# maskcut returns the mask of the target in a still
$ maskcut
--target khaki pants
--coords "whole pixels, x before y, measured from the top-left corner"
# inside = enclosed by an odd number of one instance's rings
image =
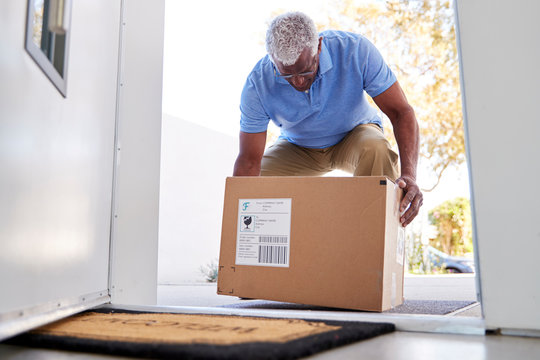
[[[336,169],[342,170],[351,173],[355,176],[386,176],[393,180],[399,177],[398,155],[392,150],[389,143],[384,136],[381,128],[375,124],[359,125],[349,132],[342,141],[330,147],[321,149],[313,149],[300,147],[282,139],[277,141],[265,151],[261,164],[261,176],[319,176]]]

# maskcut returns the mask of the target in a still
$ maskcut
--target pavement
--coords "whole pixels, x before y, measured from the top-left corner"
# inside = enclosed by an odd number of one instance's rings
[[[447,275],[405,275],[404,282],[404,298],[410,300],[477,301],[475,274],[449,274]],[[232,296],[217,295],[217,285],[213,283],[186,283],[182,284],[158,284],[158,306],[189,306],[212,307],[237,304],[241,301],[238,297]],[[452,316],[482,317],[480,304],[476,303],[448,314]]]

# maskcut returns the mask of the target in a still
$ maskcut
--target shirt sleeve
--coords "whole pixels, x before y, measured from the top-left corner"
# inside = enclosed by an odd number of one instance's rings
[[[260,97],[252,80],[249,76],[243,88],[241,98],[240,109],[241,113],[240,124],[240,131],[248,133],[257,133],[266,131],[267,129],[270,118],[264,109],[261,102]]]
[[[359,51],[363,53],[364,61],[360,63],[361,65],[361,70],[364,81],[364,90],[372,97],[379,95],[395,83],[397,79],[392,71],[386,63],[378,50],[371,42],[364,38],[360,47]]]

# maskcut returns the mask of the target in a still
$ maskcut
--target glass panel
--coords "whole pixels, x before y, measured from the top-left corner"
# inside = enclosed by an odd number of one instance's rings
[[[44,4],[44,0],[36,0],[32,9],[31,8],[33,18],[32,35],[32,39],[34,43],[37,46],[41,48],[42,31],[43,25]]]
[[[45,0],[28,0],[28,7],[26,49],[35,61],[64,96],[66,91],[66,67],[67,59],[68,33],[50,31],[49,26],[50,20],[56,24],[49,16],[53,16],[58,13],[58,6],[70,6],[71,1]],[[69,9],[63,8],[61,14],[69,13]],[[50,14],[51,8],[56,9]]]

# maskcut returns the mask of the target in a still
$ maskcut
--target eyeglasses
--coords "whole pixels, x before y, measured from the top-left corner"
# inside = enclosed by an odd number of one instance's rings
[[[296,77],[306,77],[314,75],[317,71],[317,67],[318,59],[314,57],[314,62],[313,66],[310,67],[315,69],[314,71],[310,71],[304,72],[297,74],[279,74],[274,64],[274,75],[279,78],[286,79],[290,79]]]
[[[305,77],[310,76],[316,73],[316,71],[302,72],[304,73],[295,74],[291,74],[287,75],[277,74],[276,70],[274,70],[275,75],[280,78],[285,79],[290,79],[294,77]]]

